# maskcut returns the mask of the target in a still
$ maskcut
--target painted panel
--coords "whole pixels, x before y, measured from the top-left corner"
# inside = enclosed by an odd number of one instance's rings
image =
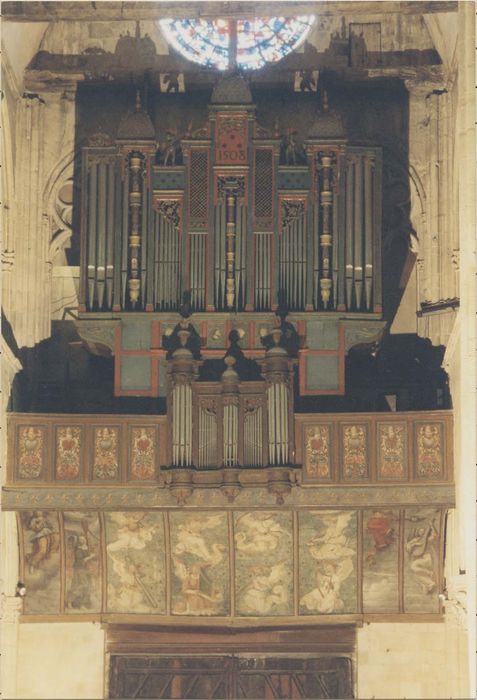
[[[292,513],[259,511],[251,512],[235,513],[234,521],[235,543],[235,569],[236,573],[235,588],[237,614],[247,616],[293,615],[293,558]]]
[[[405,513],[404,552],[404,612],[435,613],[439,612],[439,601],[438,597],[439,589],[439,552],[440,510],[431,508],[408,508]]]
[[[165,600],[165,552],[163,515],[159,512],[142,512],[105,513],[107,552],[107,607],[109,612],[164,614],[166,609]]]
[[[361,481],[369,478],[368,431],[368,426],[365,424],[354,424],[352,425],[342,425],[342,478],[347,481]]]
[[[23,572],[24,580],[28,593],[24,600],[24,613],[29,614],[58,614],[60,605],[60,531],[58,513],[54,512],[32,511],[24,511],[20,515],[23,545]]]
[[[31,480],[45,478],[45,468],[46,428],[38,426],[20,426],[18,429],[18,458],[17,473],[19,478]]]
[[[320,390],[338,390],[340,387],[340,360],[338,356],[325,356],[311,355],[305,357],[306,363],[306,382],[305,387],[307,391]]]
[[[115,480],[119,478],[119,427],[102,426],[104,427],[94,427],[93,478],[105,481],[110,480]]]
[[[121,366],[120,370],[121,382],[121,390],[134,391],[143,391],[151,389],[151,357],[142,355],[123,355],[121,357]]]
[[[390,421],[378,423],[377,430],[377,469],[378,479],[402,480],[407,477],[407,425],[403,422]]]
[[[123,320],[121,324],[121,347],[122,351],[149,351],[151,347],[151,321],[138,321],[140,320],[127,321]]]
[[[335,321],[307,321],[306,326],[306,343],[308,348],[316,350],[338,350],[339,344],[339,324]]]
[[[245,165],[247,162],[247,119],[246,115],[238,114],[219,114],[217,118],[216,151],[216,164],[235,165]]]
[[[354,613],[357,609],[357,517],[354,511],[304,511],[299,514],[299,537],[300,613],[306,615]]]
[[[230,590],[229,569],[228,525],[226,513],[188,512],[175,512],[170,514],[172,614],[209,616],[230,614],[229,605]]]
[[[56,431],[55,471],[56,479],[69,481],[76,480],[80,476],[81,460],[81,454],[82,428],[78,426],[67,426],[63,427],[58,427]]]
[[[307,426],[305,429],[305,457],[304,461],[305,477],[306,481],[329,481],[331,478],[331,452],[330,437],[331,425],[318,425],[314,426]]]
[[[207,348],[216,349],[225,348],[227,341],[227,336],[226,331],[225,322],[219,322],[215,323],[209,323],[207,327]]]
[[[101,612],[101,544],[98,513],[84,512],[64,512],[65,559],[65,612]]]
[[[156,440],[156,431],[154,427],[139,426],[130,429],[130,478],[133,480],[153,480],[155,477],[155,470],[157,449]]]
[[[442,427],[441,423],[416,424],[416,441],[417,445],[416,468],[416,474],[419,479],[442,479],[444,475],[443,444]]]
[[[364,510],[363,520],[363,613],[399,612],[399,511],[383,510]]]

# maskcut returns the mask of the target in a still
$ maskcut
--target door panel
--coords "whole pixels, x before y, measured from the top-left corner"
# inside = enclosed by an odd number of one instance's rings
[[[177,657],[155,656],[111,656],[110,698],[153,698],[165,700],[247,700],[260,698],[265,700],[286,699],[292,700],[311,699],[315,700],[339,698],[352,698],[352,661],[346,657],[323,657],[319,658],[244,656],[189,656]]]

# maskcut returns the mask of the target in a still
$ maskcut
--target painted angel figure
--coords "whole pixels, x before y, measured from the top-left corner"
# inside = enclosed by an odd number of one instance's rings
[[[281,606],[287,603],[288,598],[287,585],[283,582],[287,580],[287,570],[284,562],[280,562],[272,566],[259,565],[251,567],[250,571],[251,575],[251,581],[245,587],[239,595],[241,600],[242,607],[249,612],[263,615],[272,612],[277,606]]]
[[[264,512],[258,513],[246,513],[237,520],[241,528],[235,535],[235,539],[237,550],[251,554],[265,553],[276,549],[282,538],[286,533],[271,513]]]

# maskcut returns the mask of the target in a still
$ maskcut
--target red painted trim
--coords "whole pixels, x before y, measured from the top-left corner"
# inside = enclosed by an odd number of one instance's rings
[[[300,338],[300,349],[303,349],[305,346],[307,331],[307,322],[303,320],[299,320],[298,322],[297,320],[297,331]]]
[[[206,321],[202,321],[200,325],[200,331],[201,343],[203,347],[207,347],[208,333],[208,322]]]
[[[161,343],[160,330],[160,322],[155,320],[151,324],[151,350],[153,349],[160,348]]]

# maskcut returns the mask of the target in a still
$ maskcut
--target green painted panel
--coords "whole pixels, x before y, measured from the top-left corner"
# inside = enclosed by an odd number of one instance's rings
[[[149,321],[130,320],[122,322],[121,331],[121,348],[126,351],[145,350],[149,350],[151,346],[151,322]]]
[[[151,388],[151,358],[144,356],[130,356],[132,357],[121,356],[121,390],[146,390]]]
[[[307,321],[307,334],[306,339],[307,347],[316,350],[337,350],[339,343],[339,326],[337,321]]]
[[[310,391],[314,390],[339,389],[339,360],[338,356],[310,356],[306,358],[306,372],[305,383],[306,389]]]
[[[167,393],[167,369],[165,363],[159,361],[158,382],[158,395],[161,397],[165,397]]]

